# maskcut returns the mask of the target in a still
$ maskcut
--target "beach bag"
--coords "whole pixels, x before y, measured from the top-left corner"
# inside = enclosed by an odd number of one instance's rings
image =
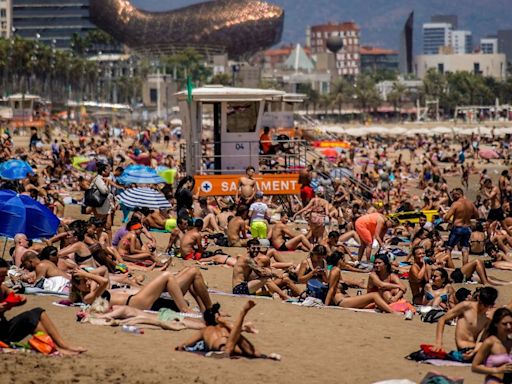
[[[32,338],[27,342],[30,344],[31,348],[45,355],[48,355],[57,350],[56,346],[54,342],[50,336],[42,332],[37,332],[39,333],[34,334]]]
[[[319,280],[317,279],[311,279],[307,282],[307,286],[306,293],[307,291],[307,296],[315,298],[320,300],[324,302],[327,295],[328,290],[328,286]]]
[[[427,314],[422,315],[422,320],[423,322],[432,323],[437,323],[441,317],[445,315],[445,311],[441,309],[433,309],[426,313]]]
[[[104,203],[108,196],[108,194],[104,194],[100,191],[96,185],[96,179],[95,179],[92,185],[89,189],[85,191],[84,198],[84,204],[89,207],[93,207],[97,208],[103,206]]]

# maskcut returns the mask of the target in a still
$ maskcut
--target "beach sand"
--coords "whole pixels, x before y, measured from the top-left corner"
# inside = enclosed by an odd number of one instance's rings
[[[63,308],[50,304],[60,299],[53,297],[29,296],[27,305],[8,314],[11,316],[23,310],[38,306],[44,307],[69,342],[89,348],[88,352],[82,356],[69,358],[19,354],[15,355],[3,355],[0,364],[0,383],[92,383],[105,381],[111,383],[255,383],[372,383],[383,379],[404,378],[417,382],[430,370],[465,378],[465,383],[482,383],[483,376],[472,374],[469,367],[434,367],[405,360],[405,356],[419,348],[420,343],[434,343],[435,324],[422,323],[417,315],[412,321],[405,321],[402,316],[359,312],[337,309],[305,308],[266,298],[255,298],[257,305],[248,315],[247,321],[252,321],[261,333],[248,336],[263,353],[275,352],[282,355],[283,361],[211,359],[190,353],[174,351],[174,347],[192,335],[194,331],[174,331],[147,330],[143,336],[123,333],[120,328],[76,323],[75,318],[76,308]],[[230,292],[232,269],[220,266],[209,266],[203,273],[209,288]],[[245,298],[212,295],[212,301],[221,303],[223,312],[236,316],[245,302]],[[507,304],[512,298],[512,287],[500,287],[499,304]],[[454,349],[454,327],[447,327],[444,338],[446,349]],[[285,259],[300,262],[305,253],[296,252],[285,254]],[[492,270],[491,275],[507,279],[507,272]],[[178,271],[181,267],[192,263],[178,260],[173,270]],[[352,274],[353,278],[366,278],[365,274]],[[166,235],[156,234],[162,244]],[[234,255],[242,249],[229,249]],[[470,290],[476,285],[469,285]]]
[[[261,333],[247,336],[264,353],[276,352],[282,355],[282,361],[211,359],[189,353],[174,351],[174,347],[191,336],[194,331],[174,331],[147,330],[143,336],[124,333],[119,328],[76,323],[75,318],[76,308],[64,308],[51,305],[59,298],[29,296],[26,305],[9,313],[9,317],[24,310],[39,306],[44,307],[68,341],[76,345],[87,347],[89,352],[81,356],[71,358],[53,357],[31,354],[2,355],[0,361],[0,384],[36,383],[40,384],[75,383],[220,383],[224,384],[263,383],[295,384],[300,383],[368,383],[388,379],[408,379],[418,383],[430,371],[438,371],[444,374],[463,377],[468,384],[483,382],[484,376],[471,373],[470,367],[435,367],[405,360],[404,356],[419,349],[420,344],[434,342],[436,324],[422,323],[417,315],[412,321],[404,321],[403,316],[355,312],[337,309],[304,308],[270,299],[256,298],[257,306],[248,314],[247,321],[252,321]],[[203,272],[209,288],[230,292],[232,269],[219,266],[211,266]],[[223,312],[236,316],[247,299],[212,295],[212,301],[221,303]],[[507,304],[512,298],[512,287],[500,287],[498,305]],[[445,329],[445,348],[454,349],[454,326]],[[305,257],[304,253],[285,253],[285,259],[299,262]],[[491,270],[490,275],[510,280],[510,272]],[[67,208],[66,216],[81,217],[76,206]],[[160,249],[166,244],[169,235],[157,234]],[[172,271],[178,271],[186,262],[178,261]],[[478,175],[472,175],[471,185],[478,185]],[[229,253],[243,252],[243,249],[228,249]],[[356,277],[367,278],[364,274],[352,274]],[[458,179],[453,179],[454,184],[459,184]],[[492,176],[497,178],[497,173],[491,172]],[[475,190],[469,195],[474,198]],[[353,296],[356,290],[349,290]],[[472,290],[477,286],[469,285]]]

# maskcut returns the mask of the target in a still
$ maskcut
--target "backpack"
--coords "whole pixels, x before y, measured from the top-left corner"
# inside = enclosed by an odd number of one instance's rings
[[[310,279],[307,283],[307,289],[306,287],[307,296],[319,299],[323,302],[325,302],[328,290],[328,286],[319,280],[314,278]]]

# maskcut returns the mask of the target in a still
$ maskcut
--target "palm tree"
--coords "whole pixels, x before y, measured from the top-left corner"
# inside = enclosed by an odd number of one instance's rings
[[[340,118],[342,117],[342,108],[344,103],[352,100],[354,93],[354,89],[353,84],[348,81],[345,77],[340,77],[334,82],[331,94],[334,102],[338,106]]]
[[[401,109],[402,103],[407,93],[407,87],[402,83],[398,81],[394,81],[393,85],[391,90],[387,96],[387,100],[393,104],[395,116],[397,113],[399,108],[400,109]]]
[[[355,92],[356,100],[357,104],[362,111],[364,120],[365,114],[368,110],[378,107],[381,101],[380,96],[375,83],[371,77],[363,74],[359,76],[356,82],[355,87]]]

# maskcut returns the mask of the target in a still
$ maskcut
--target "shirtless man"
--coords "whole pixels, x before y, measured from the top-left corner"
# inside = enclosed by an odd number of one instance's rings
[[[287,225],[288,221],[288,217],[286,214],[282,214],[280,222],[276,223],[272,231],[271,242],[275,249],[279,251],[291,251],[295,250],[301,245],[306,251],[310,251],[313,247],[305,235],[300,234],[300,235],[295,234],[289,229]]]
[[[502,199],[500,188],[497,186],[493,185],[491,178],[487,178],[483,181],[483,185],[482,192],[484,197],[490,200],[490,208],[487,219],[488,223],[488,236],[490,237],[491,233],[494,233],[498,222],[501,223],[502,228],[507,232],[509,236],[512,236],[512,230],[508,228],[505,222],[505,215],[503,210],[501,201]]]
[[[247,228],[246,221],[248,218],[248,206],[244,205],[240,205],[237,209],[236,216],[231,219],[228,224],[227,229],[228,245],[231,247],[242,247],[246,246],[247,242]]]
[[[451,192],[452,200],[454,201],[448,212],[444,216],[444,221],[447,222],[453,218],[453,226],[448,239],[447,245],[449,256],[447,264],[448,268],[454,268],[451,252],[459,243],[462,248],[463,265],[469,262],[469,243],[471,235],[471,219],[479,219],[479,214],[477,209],[473,203],[464,197],[464,194],[461,188],[456,188]]]
[[[229,218],[235,216],[235,215],[232,208],[233,208],[233,204],[231,203],[227,203],[229,204],[222,204],[221,207],[221,211],[217,216],[218,224],[220,229],[225,233],[227,232]]]
[[[165,230],[170,232],[172,226],[175,222],[171,216],[171,210],[168,208],[162,208],[157,211],[153,212],[147,216],[143,220],[143,224],[147,227],[151,229]]]
[[[35,271],[36,275],[36,281],[42,278],[50,278],[58,276],[63,277],[69,280],[71,275],[69,275],[58,268],[56,264],[55,264],[49,260],[41,260],[35,252],[29,251],[23,257],[22,261],[23,267],[29,271]]]
[[[195,219],[194,226],[189,230],[185,233],[181,240],[180,253],[184,260],[200,260],[203,254],[202,237],[201,231],[204,224],[202,219]]]
[[[17,267],[21,267],[23,255],[33,247],[29,247],[29,242],[27,237],[24,233],[19,233],[14,236],[15,250],[14,249],[13,259],[14,263]]]
[[[478,301],[464,301],[458,304],[447,312],[438,322],[436,330],[436,339],[433,351],[439,351],[443,350],[443,334],[446,322],[457,319],[455,334],[455,342],[458,350],[464,354],[464,360],[471,361],[481,344],[481,342],[477,342],[478,337],[482,331],[486,328],[490,320],[487,313],[494,305],[498,295],[498,291],[494,288],[490,287],[483,287],[479,292]]]
[[[177,227],[172,231],[166,251],[169,254],[173,248],[181,248],[182,239],[186,232],[188,228],[188,219],[183,217],[178,217],[177,222]]]
[[[288,299],[289,297],[278,287],[272,281],[273,274],[270,268],[261,267],[256,261],[255,259],[259,254],[261,246],[257,239],[250,239],[247,243],[247,253],[238,257],[237,261],[233,269],[232,285],[233,287],[232,294],[243,295],[250,295],[255,294],[260,289],[265,287],[272,293],[277,293],[282,299]]]
[[[249,165],[246,170],[246,176],[241,177],[238,183],[238,187],[235,200],[238,204],[242,204],[250,206],[254,201],[257,186],[256,185],[256,181],[254,180],[255,168]]]

